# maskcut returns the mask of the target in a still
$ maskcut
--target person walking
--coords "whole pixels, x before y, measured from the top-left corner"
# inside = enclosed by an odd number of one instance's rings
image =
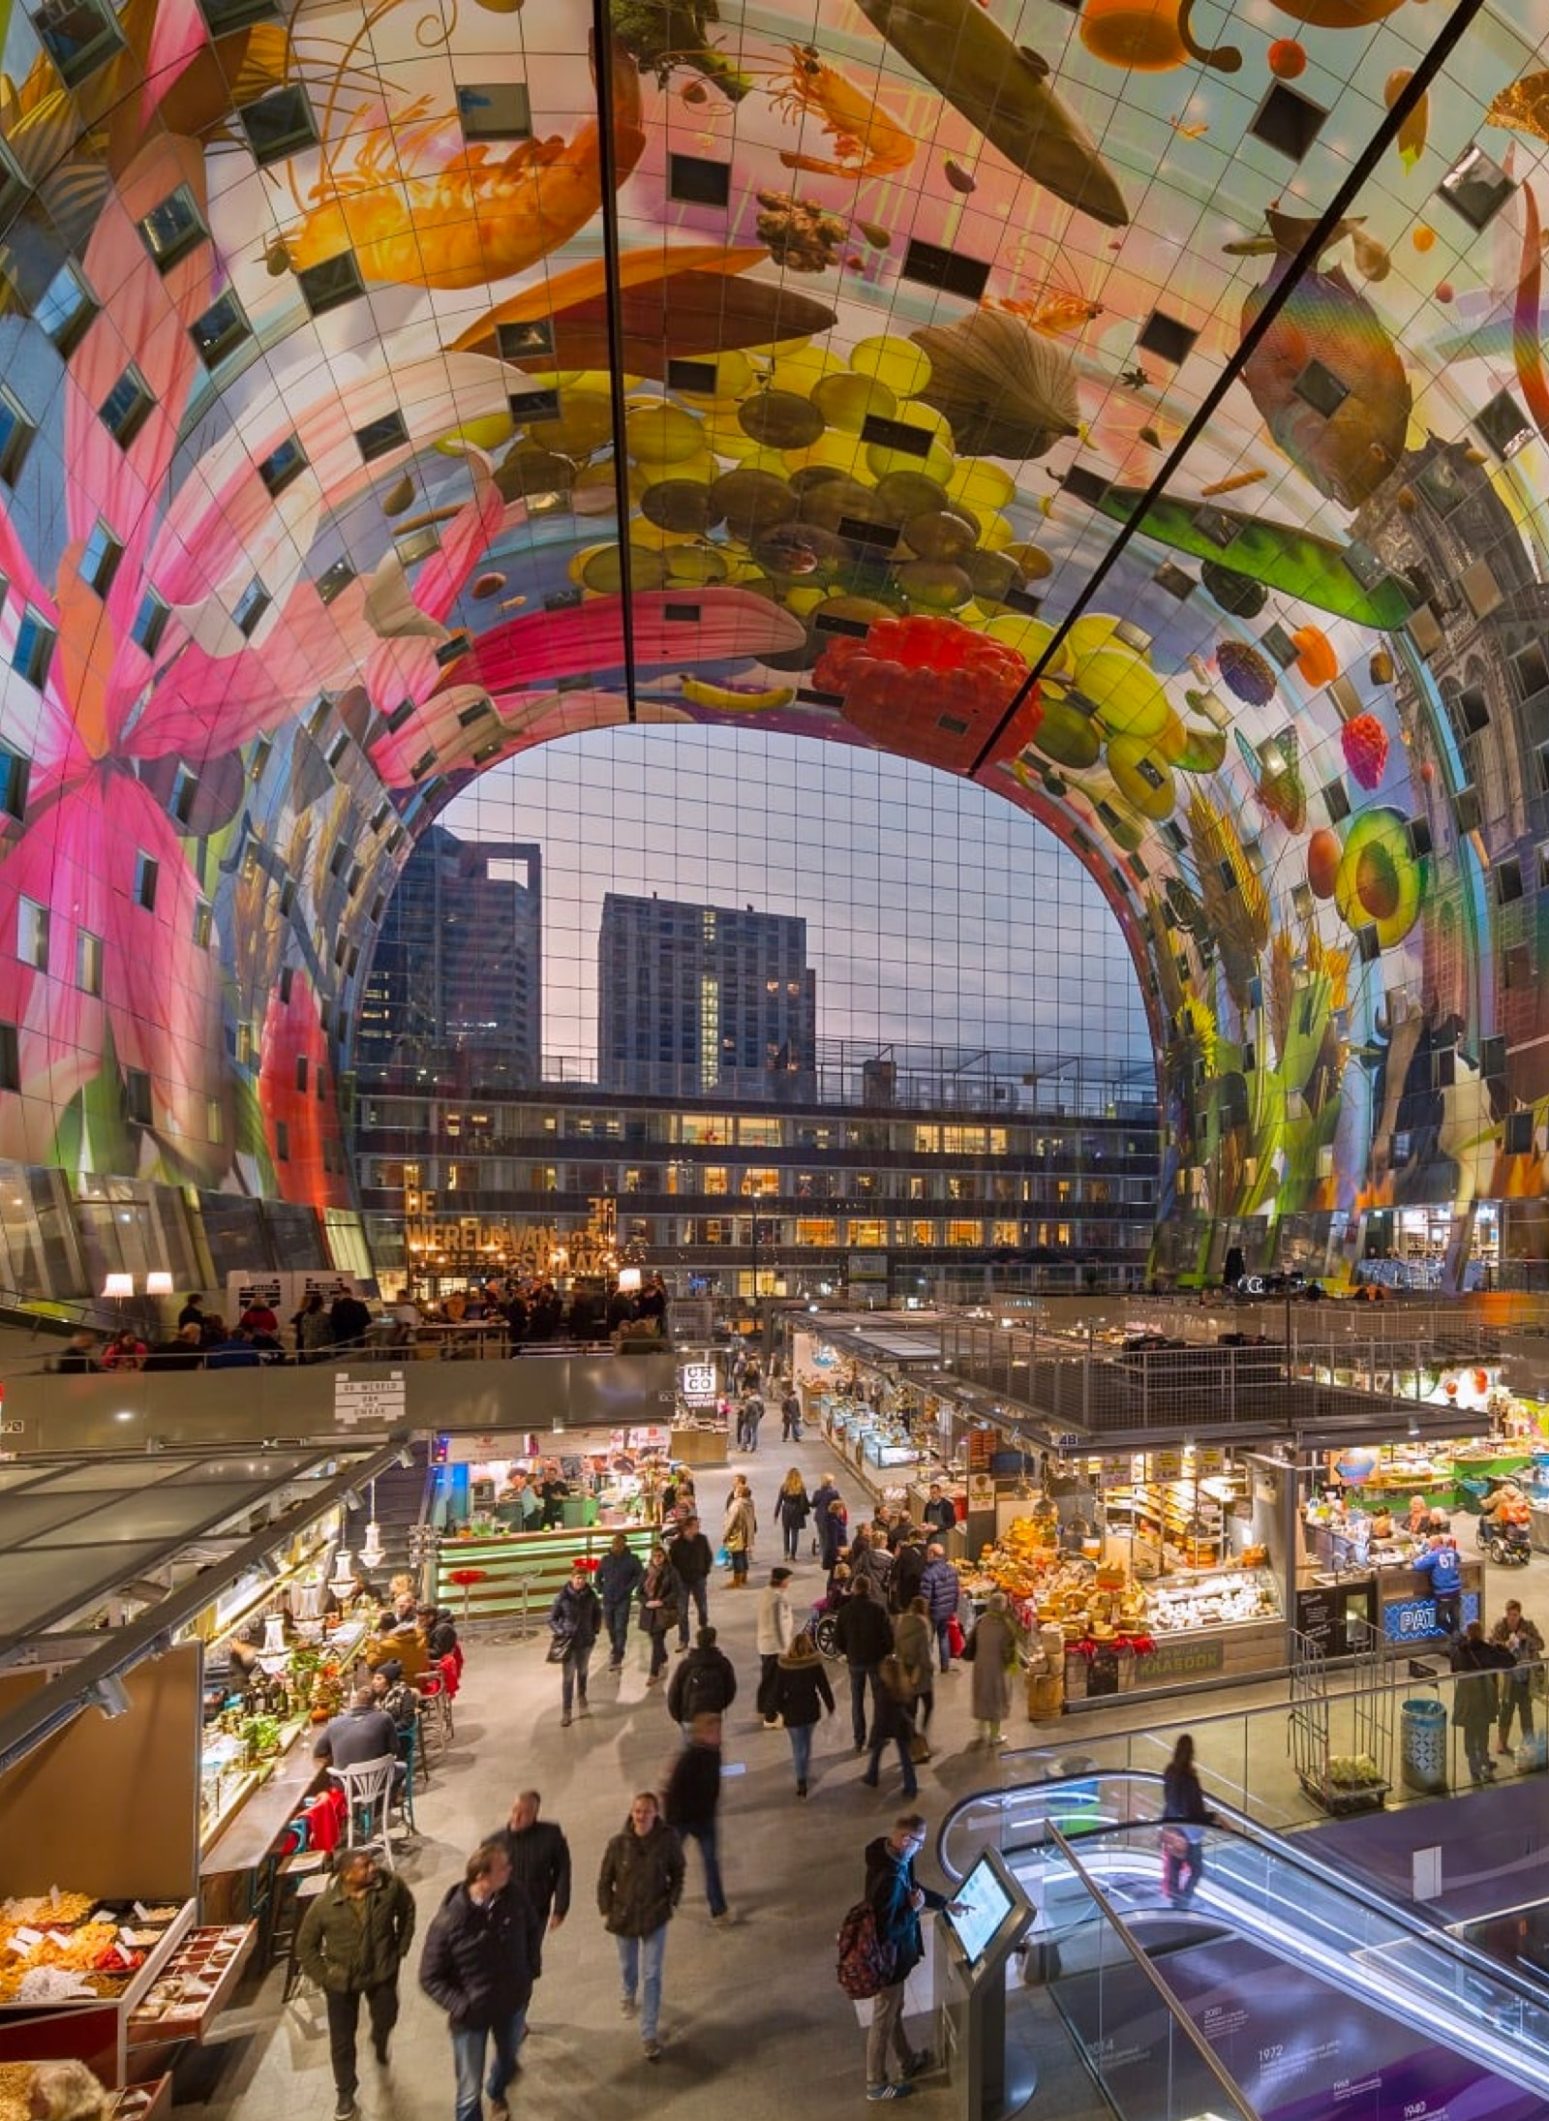
[[[573,1698],[578,1696],[579,1715],[590,1716],[587,1692],[589,1664],[602,1619],[602,1607],[586,1568],[578,1563],[552,1602],[548,1623],[557,1649],[562,1671],[562,1728],[568,1728],[572,1721]]]
[[[756,1374],[752,1384],[746,1392],[742,1402],[739,1417],[744,1449],[751,1455],[757,1453],[759,1429],[765,1412],[765,1403],[757,1387]]]
[[[668,1662],[667,1638],[673,1628],[681,1625],[686,1640],[686,1620],[682,1619],[687,1596],[680,1576],[670,1559],[668,1550],[658,1544],[652,1548],[641,1589],[640,1627],[649,1637],[651,1645],[648,1688],[659,1684],[661,1672]]]
[[[780,1655],[787,1649],[795,1634],[794,1616],[786,1588],[792,1573],[787,1567],[777,1567],[771,1571],[768,1587],[760,1594],[756,1620],[756,1647],[761,1660],[761,1673],[756,1704],[767,1729],[778,1728],[778,1717],[773,1704],[773,1689]]]
[[[890,1609],[897,1615],[906,1612],[919,1592],[926,1560],[924,1535],[918,1527],[909,1525],[896,1550],[888,1585]]]
[[[820,1566],[826,1574],[832,1571],[843,1544],[843,1526],[832,1514],[833,1504],[842,1503],[838,1490],[831,1477],[825,1474],[824,1480],[811,1492],[810,1503]]]
[[[708,1540],[702,1531],[698,1517],[691,1514],[684,1518],[666,1550],[681,1593],[676,1599],[679,1651],[686,1650],[689,1636],[689,1608],[691,1600],[697,1614],[700,1628],[709,1624],[707,1584],[714,1557]]]
[[[717,1647],[717,1631],[711,1627],[699,1629],[695,1645],[674,1669],[666,1699],[669,1715],[687,1732],[697,1715],[704,1713],[724,1714],[736,1700],[737,1678],[731,1660]]]
[[[799,1557],[800,1538],[811,1514],[812,1505],[799,1469],[792,1467],[785,1477],[777,1496],[775,1515],[781,1527],[785,1560],[794,1563]]]
[[[634,1797],[625,1826],[607,1842],[596,1887],[599,1911],[608,1930],[617,1940],[621,1983],[621,2009],[626,2016],[638,2015],[646,2059],[654,2063],[661,2056],[660,2013],[667,1926],[681,1899],[684,1880],[684,1858],[680,1839],[661,1817],[655,1793],[642,1791]]]
[[[1509,1751],[1509,1736],[1514,1712],[1518,1718],[1521,1735],[1526,1740],[1535,1736],[1532,1697],[1534,1666],[1544,1657],[1544,1639],[1536,1624],[1524,1616],[1520,1600],[1510,1599],[1504,1606],[1503,1615],[1490,1633],[1493,1645],[1511,1651],[1515,1666],[1501,1681],[1497,1733],[1497,1753],[1504,1755]]]
[[[911,1693],[914,1728],[922,1736],[927,1733],[934,1705],[933,1678],[934,1671],[933,1638],[927,1601],[917,1595],[894,1623],[895,1652]]]
[[[540,1948],[541,1933],[532,1899],[521,1887],[512,1888],[511,1864],[501,1841],[484,1842],[467,1861],[462,1881],[448,1889],[427,1934],[420,1970],[421,1989],[448,2014],[456,2074],[455,2121],[482,2121],[481,2090],[488,2096],[494,2121],[508,2121],[507,2090],[519,2064],[517,2056],[532,1988],[532,1963]],[[488,2078],[484,2082],[484,2063],[493,2045]]]
[[[975,1625],[963,1655],[973,1664],[971,1703],[978,1734],[973,1743],[995,1748],[1005,1743],[1001,1727],[1011,1707],[1011,1675],[1017,1663],[1018,1635],[1004,1591],[992,1591],[986,1609]]]
[[[925,1955],[920,1918],[921,1910],[948,1907],[947,1896],[918,1884],[912,1866],[926,1839],[926,1821],[916,1812],[905,1812],[896,1819],[890,1833],[872,1840],[865,1849],[865,1899],[871,1904],[879,1943],[890,1953],[893,1979],[874,1997],[866,2045],[867,2102],[876,2103],[912,2096],[913,2080],[931,2067],[934,2059],[928,2050],[911,2050],[903,2025],[906,1980]],[[888,2079],[889,2052],[896,2053],[900,2076]]]
[[[722,1782],[722,1717],[716,1712],[702,1712],[694,1716],[687,1739],[672,1765],[664,1795],[663,1810],[667,1824],[684,1840],[692,1839],[698,1845],[704,1866],[708,1904],[712,1921],[720,1924],[729,1918],[718,1858],[718,1812]]]
[[[728,1503],[723,1531],[723,1543],[732,1560],[732,1589],[747,1587],[748,1569],[757,1528],[756,1511],[751,1492],[745,1477],[739,1475]]]
[[[354,2121],[358,2085],[356,2045],[360,2008],[364,1999],[377,2063],[387,2067],[390,2040],[399,2015],[399,1973],[414,1933],[416,1914],[412,1893],[401,1878],[380,1868],[370,1848],[344,1852],[334,1874],[304,1915],[297,1940],[298,1963],[324,1995],[336,2096],[335,2121]]]
[[[781,1403],[782,1429],[782,1441],[802,1441],[802,1405],[793,1380],[787,1387]]]
[[[808,1795],[813,1734],[821,1713],[833,1715],[836,1701],[821,1657],[810,1634],[802,1630],[777,1660],[775,1683],[771,1693],[775,1714],[784,1724],[790,1741],[798,1799]]]
[[[961,1593],[958,1571],[946,1558],[944,1550],[937,1541],[927,1547],[926,1563],[920,1579],[919,1591],[926,1599],[937,1642],[940,1672],[944,1675],[951,1670],[950,1624],[957,1619]]]
[[[1486,1640],[1481,1622],[1471,1621],[1453,1647],[1452,1666],[1457,1675],[1451,1722],[1462,1730],[1471,1781],[1476,1785],[1496,1777],[1495,1762],[1489,1756],[1489,1734],[1497,1715],[1498,1695],[1497,1673],[1511,1670],[1516,1662],[1512,1652]]]
[[[601,1601],[603,1622],[610,1644],[609,1669],[616,1672],[622,1668],[628,1636],[629,1618],[634,1600],[644,1580],[644,1567],[624,1532],[616,1532],[597,1566],[595,1587]]]
[[[569,1912],[573,1869],[568,1841],[560,1825],[540,1819],[541,1795],[533,1789],[517,1794],[505,1827],[488,1838],[503,1845],[510,1863],[512,1889],[524,1892],[532,1905],[536,1920],[531,1972],[534,1985],[542,1975],[541,1947],[544,1936],[561,1928]],[[527,2034],[526,2009],[522,2011],[513,2044],[518,2051]]]
[[[902,1795],[907,1799],[918,1794],[918,1783],[912,1754],[913,1714],[912,1699],[904,1673],[895,1654],[882,1659],[873,1698],[873,1715],[868,1768],[861,1781],[870,1788],[878,1788],[881,1756],[889,1744],[896,1744],[902,1771]]]
[[[1186,1732],[1178,1738],[1163,1778],[1162,1841],[1164,1890],[1175,1909],[1187,1906],[1194,1896],[1204,1870],[1203,1829],[1215,1821],[1206,1804],[1200,1778],[1194,1764],[1194,1741]]]
[[[835,1620],[836,1637],[849,1669],[854,1746],[857,1754],[866,1750],[866,1697],[869,1689],[875,1703],[881,1662],[893,1651],[892,1630],[887,1614],[874,1596],[869,1582],[859,1578],[837,1612]]]

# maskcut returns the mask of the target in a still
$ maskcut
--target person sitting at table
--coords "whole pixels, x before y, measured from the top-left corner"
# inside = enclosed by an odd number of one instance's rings
[[[1431,1511],[1429,1503],[1423,1495],[1415,1494],[1410,1497],[1407,1519],[1407,1530],[1412,1537],[1420,1537],[1428,1531]]]
[[[405,1767],[397,1744],[397,1728],[391,1715],[375,1700],[371,1687],[360,1688],[352,1695],[348,1709],[325,1724],[314,1745],[313,1757],[335,1771],[389,1758],[396,1762],[395,1779],[402,1779]]]
[[[417,1690],[404,1679],[402,1664],[398,1659],[389,1659],[373,1671],[370,1690],[375,1705],[391,1717],[395,1728],[400,1755],[406,1759],[412,1750],[421,1697]]]
[[[395,1615],[384,1615],[379,1623],[377,1633],[366,1640],[362,1654],[369,1669],[373,1671],[389,1660],[396,1659],[401,1663],[403,1674],[410,1684],[416,1683],[429,1668],[428,1645],[417,1624],[417,1619],[412,1610],[406,1621]]]
[[[146,1345],[130,1328],[124,1328],[111,1339],[102,1353],[101,1366],[106,1371],[137,1371],[143,1368],[148,1354]]]
[[[424,1602],[417,1608],[416,1619],[419,1633],[424,1637],[430,1658],[435,1661],[454,1652],[457,1646],[458,1638],[455,1623],[449,1610]]]

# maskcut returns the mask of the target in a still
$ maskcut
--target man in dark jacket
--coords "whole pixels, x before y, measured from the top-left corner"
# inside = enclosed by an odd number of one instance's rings
[[[831,1511],[831,1504],[842,1499],[831,1478],[826,1476],[810,1497],[814,1528],[819,1544],[820,1567],[831,1572],[843,1543],[843,1527]]]
[[[533,1954],[532,1974],[535,1981],[541,1976],[541,1938],[545,1931],[556,1931],[563,1923],[570,1908],[572,1873],[570,1852],[566,1835],[557,1823],[540,1819],[541,1793],[531,1789],[517,1794],[505,1827],[489,1838],[504,1846],[510,1863],[513,1882],[527,1893],[535,1908],[540,1946]]]
[[[618,1946],[621,1982],[621,2006],[626,2016],[635,2015],[638,1988],[641,2030],[646,2058],[654,2062],[660,2058],[659,2022],[666,1927],[680,1900],[684,1881],[684,1857],[678,1834],[661,1819],[655,1794],[643,1791],[634,1797],[625,1827],[608,1842],[599,1874],[597,1893],[599,1910]]]
[[[608,1552],[601,1557],[596,1572],[595,1586],[602,1603],[604,1625],[610,1641],[609,1669],[615,1671],[622,1668],[627,1641],[631,1607],[644,1579],[644,1565],[630,1547],[626,1533],[618,1532],[613,1535]]]
[[[709,1625],[708,1614],[707,1584],[714,1557],[708,1540],[703,1533],[697,1516],[685,1520],[666,1548],[669,1562],[682,1590],[679,1606],[679,1650],[686,1650],[688,1642],[690,1599],[696,1609],[700,1628]]]
[[[448,2014],[456,2069],[455,2121],[481,2121],[481,2087],[487,2094],[495,2121],[508,2121],[507,2090],[515,2071],[532,1985],[532,1966],[542,1934],[532,1901],[523,1889],[512,1885],[510,1862],[502,1841],[485,1842],[468,1860],[463,1883],[449,1889],[427,1933],[420,1971],[421,1988]],[[494,2051],[487,2083],[483,2083],[485,2054],[492,2041]]]
[[[915,1596],[919,1594],[926,1558],[923,1534],[917,1528],[911,1527],[907,1536],[898,1547],[889,1579],[889,1605],[894,1613],[906,1612]]]
[[[835,1622],[837,1639],[849,1667],[853,1731],[856,1754],[866,1751],[866,1696],[870,1688],[875,1712],[881,1662],[893,1651],[892,1626],[868,1579],[857,1577],[852,1593],[839,1609]]]
[[[331,2061],[336,2090],[335,2121],[351,2121],[357,2111],[356,2039],[361,2001],[365,1999],[377,2063],[385,2068],[399,2010],[398,1975],[415,1929],[415,1908],[411,1891],[399,1876],[380,1870],[369,1848],[344,1853],[338,1869],[303,1917],[297,1941],[298,1964],[324,1994],[329,2031]]]
[[[551,1604],[548,1624],[556,1641],[563,1642],[562,1673],[562,1727],[568,1728],[572,1721],[573,1697],[578,1693],[580,1716],[589,1717],[587,1685],[590,1658],[601,1623],[602,1608],[586,1568],[578,1564]]]
[[[940,1482],[931,1482],[929,1490],[928,1499],[922,1512],[922,1519],[927,1528],[935,1535],[942,1536],[951,1531],[956,1522],[956,1511],[953,1502],[945,1497]]]
[[[697,1842],[704,1864],[707,1898],[712,1922],[725,1922],[728,1912],[718,1861],[717,1819],[722,1777],[722,1719],[718,1713],[703,1712],[694,1716],[689,1737],[674,1763],[665,1794],[664,1809],[667,1822],[680,1836]]]
[[[802,1430],[802,1411],[801,1402],[795,1387],[792,1383],[787,1389],[781,1401],[782,1429],[782,1441],[800,1441]]]
[[[956,1568],[947,1560],[941,1544],[933,1542],[928,1548],[926,1562],[919,1581],[919,1594],[927,1598],[930,1619],[937,1641],[940,1669],[944,1675],[951,1669],[951,1652],[949,1640],[949,1624],[957,1615],[961,1595],[960,1580]]]
[[[893,1980],[874,1997],[867,2041],[867,2097],[872,2103],[911,2095],[913,2078],[933,2066],[930,2052],[910,2050],[902,2022],[907,1977],[924,1956],[920,1910],[947,1907],[946,1896],[916,1884],[913,1863],[926,1838],[926,1821],[913,1812],[900,1815],[890,1834],[873,1840],[865,1849],[865,1897],[873,1909],[879,1943],[892,1948]],[[889,2081],[887,2071],[889,2047],[896,2049],[900,2067],[900,2079]]]
[[[724,1714],[736,1698],[737,1677],[730,1659],[717,1647],[717,1630],[707,1627],[699,1629],[695,1646],[676,1667],[666,1697],[669,1713],[676,1722],[686,1727],[701,1713]]]

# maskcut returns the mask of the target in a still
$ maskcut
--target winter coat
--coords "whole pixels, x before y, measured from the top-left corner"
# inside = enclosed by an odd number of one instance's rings
[[[600,1870],[597,1889],[598,1907],[609,1933],[619,1936],[643,1937],[652,1934],[671,1917],[681,1898],[684,1880],[684,1856],[678,1834],[658,1816],[647,1836],[638,1835],[630,1822],[607,1843]]]
[[[721,1792],[722,1751],[720,1747],[691,1742],[683,1747],[673,1764],[664,1795],[663,1812],[669,1826],[678,1833],[709,1829],[714,1825]]]
[[[1210,1818],[1199,1776],[1195,1769],[1170,1765],[1164,1773],[1162,1819],[1198,1825],[1210,1824]]]
[[[666,1549],[670,1565],[681,1583],[686,1587],[706,1581],[713,1565],[713,1556],[708,1539],[702,1531],[691,1536],[680,1534],[673,1538]]]
[[[902,1981],[925,1956],[919,1914],[912,1905],[912,1895],[916,1888],[912,1857],[898,1855],[891,1846],[889,1837],[882,1836],[869,1843],[865,1851],[866,1880],[865,1897],[873,1908],[879,1941],[893,1947],[893,1982]],[[922,1887],[927,1908],[939,1909],[946,1904],[944,1895]]]
[[[916,1695],[932,1692],[934,1640],[928,1617],[904,1611],[894,1624],[894,1651]]]
[[[812,1726],[819,1721],[820,1701],[831,1715],[835,1707],[833,1692],[820,1654],[814,1650],[801,1657],[788,1650],[779,1659],[772,1699],[774,1708],[787,1727]]]
[[[563,1918],[570,1908],[572,1877],[571,1853],[565,1834],[557,1823],[540,1819],[520,1831],[507,1826],[488,1838],[500,1841],[508,1853],[514,1882],[525,1890],[534,1904],[541,1936],[551,1914]],[[533,1970],[535,1979],[542,1969],[535,1958]]]
[[[782,1488],[777,1496],[775,1515],[782,1527],[800,1532],[805,1526],[811,1514],[812,1505],[804,1486],[794,1494]]]
[[[1498,1702],[1497,1672],[1512,1670],[1515,1661],[1510,1651],[1483,1641],[1476,1642],[1466,1639],[1458,1645],[1453,1658],[1453,1669],[1460,1674],[1455,1685],[1451,1722],[1455,1726],[1480,1730],[1495,1719]]]
[[[633,1599],[644,1580],[644,1565],[638,1555],[628,1548],[622,1553],[615,1553],[610,1549],[599,1561],[594,1580],[595,1587],[605,1609],[626,1604]]]
[[[973,1630],[971,1707],[975,1719],[999,1723],[1009,1714],[1011,1700],[1010,1675],[1015,1663],[1017,1638],[1015,1627],[1007,1613],[990,1608],[978,1620]]]
[[[665,1633],[678,1624],[681,1597],[687,1595],[681,1579],[668,1562],[646,1570],[641,1589],[640,1630],[650,1634]]]
[[[729,1659],[715,1646],[705,1649],[696,1646],[676,1663],[666,1697],[668,1712],[675,1722],[686,1723],[697,1713],[714,1712],[724,1713],[735,1700],[737,1689],[736,1673]]]
[[[578,1590],[567,1582],[556,1595],[550,1608],[549,1625],[554,1635],[569,1638],[570,1649],[577,1653],[588,1651],[596,1640],[602,1617],[601,1602],[589,1583]]]
[[[751,1553],[757,1528],[756,1512],[751,1496],[734,1496],[728,1505],[723,1532],[723,1542],[729,1551]]]
[[[849,1665],[869,1667],[879,1664],[893,1649],[892,1628],[887,1613],[875,1598],[851,1595],[840,1608],[835,1623],[838,1641]]]
[[[961,1595],[958,1571],[949,1561],[943,1557],[927,1561],[920,1579],[919,1594],[928,1598],[931,1621],[938,1627],[957,1614]]]
[[[794,1621],[789,1598],[783,1587],[769,1586],[759,1594],[756,1623],[756,1649],[760,1655],[777,1655],[789,1646],[795,1632]]]
[[[1489,1639],[1494,1646],[1512,1650],[1519,1665],[1525,1666],[1545,1657],[1544,1637],[1535,1623],[1523,1615],[1514,1626],[1504,1617],[1495,1624]],[[1525,1668],[1514,1674],[1514,1682],[1525,1686],[1532,1676]]]
[[[840,1499],[839,1492],[831,1479],[825,1478],[809,1497],[811,1509],[821,1536],[828,1517],[831,1503]]]
[[[905,1612],[913,1598],[918,1595],[925,1564],[925,1549],[917,1540],[912,1540],[900,1546],[895,1556],[889,1580],[890,1603],[895,1612]]]
[[[511,2017],[529,2002],[541,1934],[533,1901],[525,1889],[509,1884],[480,1904],[462,1882],[448,1890],[427,1934],[420,1970],[421,1988],[448,2014],[454,2029],[488,2029]]]
[[[879,1751],[893,1741],[908,1743],[912,1730],[912,1694],[906,1697],[894,1692],[888,1685],[885,1678],[880,1678],[874,1693],[871,1732],[872,1750]]]
[[[395,1981],[414,1934],[416,1911],[411,1891],[399,1876],[379,1870],[374,1874],[359,1912],[346,1894],[340,1877],[334,1876],[304,1914],[297,1942],[297,1957],[303,1970],[323,1991],[337,1994],[360,1993]]]

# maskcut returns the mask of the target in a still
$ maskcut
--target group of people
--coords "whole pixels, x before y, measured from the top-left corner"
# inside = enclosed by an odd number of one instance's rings
[[[408,1295],[393,1306],[393,1319],[410,1340],[421,1327],[486,1323],[502,1324],[513,1355],[527,1344],[557,1341],[598,1342],[617,1336],[665,1338],[669,1301],[665,1283],[659,1274],[650,1274],[637,1291],[616,1287],[610,1292],[582,1284],[566,1295],[548,1278],[527,1282],[497,1274],[464,1290],[453,1291],[438,1302],[421,1303]]]
[[[1535,1734],[1533,1696],[1534,1674],[1546,1651],[1543,1635],[1535,1622],[1524,1615],[1520,1600],[1510,1599],[1488,1636],[1480,1620],[1470,1621],[1452,1641],[1451,1664],[1458,1676],[1453,1696],[1452,1723],[1461,1730],[1471,1782],[1477,1786],[1494,1779],[1498,1769],[1490,1751],[1490,1737],[1495,1731],[1497,1756],[1509,1755],[1514,1719],[1524,1742],[1531,1743]]]

